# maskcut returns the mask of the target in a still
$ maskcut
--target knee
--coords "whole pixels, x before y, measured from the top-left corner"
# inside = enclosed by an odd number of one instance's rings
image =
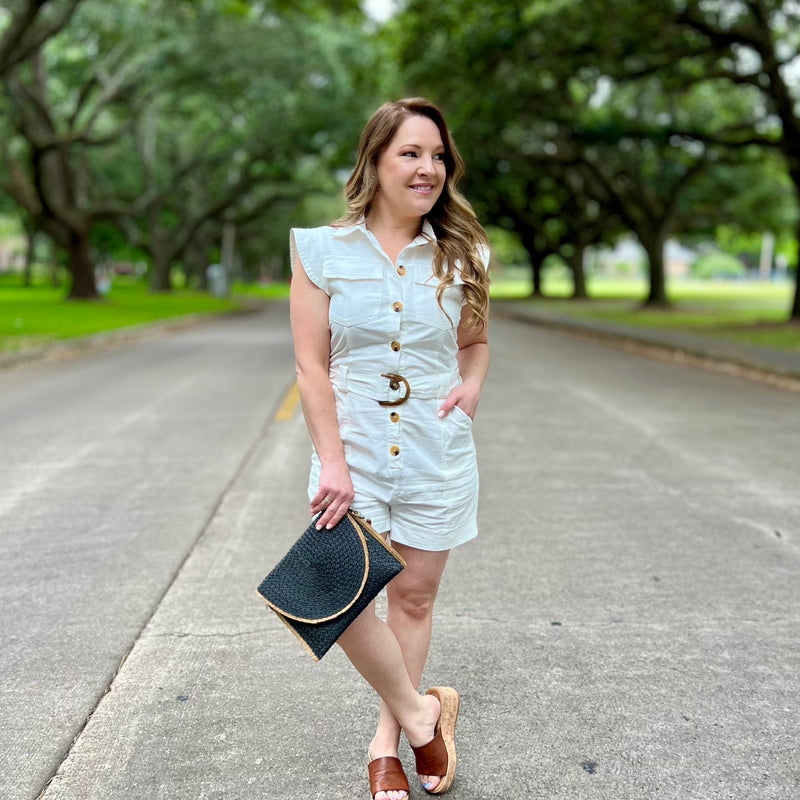
[[[425,587],[415,587],[411,588],[396,589],[388,592],[392,610],[400,612],[406,617],[415,621],[425,621],[432,616],[434,603],[436,595],[436,589],[431,590]]]

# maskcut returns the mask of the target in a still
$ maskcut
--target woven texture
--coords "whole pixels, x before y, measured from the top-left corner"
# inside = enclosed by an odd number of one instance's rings
[[[351,623],[391,579],[402,570],[404,563],[401,557],[384,542],[364,520],[349,513],[331,530],[316,530],[314,520],[285,556],[259,585],[258,592],[277,615],[301,640],[315,660],[321,659]]]

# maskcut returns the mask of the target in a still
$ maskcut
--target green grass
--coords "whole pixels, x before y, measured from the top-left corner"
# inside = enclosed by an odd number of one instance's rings
[[[526,301],[559,314],[635,326],[680,330],[760,346],[800,351],[800,325],[786,324],[794,289],[790,284],[735,281],[669,281],[668,292],[672,305],[668,310],[642,308],[641,303],[647,292],[645,281],[596,279],[589,281],[590,302],[577,302],[570,299],[571,282],[564,278],[549,278],[545,284],[546,299]],[[253,284],[235,284],[230,300],[219,299],[200,292],[178,291],[168,294],[151,294],[143,284],[127,279],[117,279],[110,293],[100,301],[65,301],[64,290],[42,285],[22,288],[19,276],[0,275],[0,352],[21,350],[50,342],[187,314],[225,312],[239,307],[244,303],[288,298],[289,283]],[[531,285],[522,276],[494,280],[492,287],[492,299],[525,298]]]
[[[288,282],[274,282],[266,284],[256,283],[248,283],[236,282],[231,289],[235,297],[236,296],[267,300],[273,300],[288,299],[289,295],[290,285]]]
[[[114,329],[144,324],[158,320],[190,314],[220,313],[241,307],[236,299],[229,300],[216,298],[202,292],[182,291],[172,293],[152,294],[141,284],[118,281],[104,299],[90,301],[64,300],[65,289],[41,285],[21,287],[18,278],[13,281],[3,275],[0,284],[0,352],[17,351],[46,344],[53,341],[77,337]]]
[[[668,284],[668,294],[671,305],[668,309],[643,308],[642,302],[647,293],[645,282],[598,280],[589,283],[590,302],[568,300],[572,287],[568,280],[552,281],[544,287],[546,299],[526,300],[543,309],[567,316],[633,326],[686,331],[700,335],[740,342],[746,344],[800,352],[800,324],[786,324],[793,296],[793,285],[785,283],[730,281],[682,281],[673,279]],[[499,282],[493,289],[493,297],[509,299],[524,297],[530,290],[530,284],[522,280]]]

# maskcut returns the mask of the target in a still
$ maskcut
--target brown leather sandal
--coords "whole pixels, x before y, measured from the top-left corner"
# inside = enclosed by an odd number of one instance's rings
[[[405,791],[408,799],[410,795],[410,787],[399,758],[390,756],[376,758],[369,762],[368,769],[371,795],[373,799],[378,792]]]
[[[440,780],[436,787],[425,790],[430,794],[441,794],[449,790],[454,780],[457,763],[455,743],[455,730],[460,702],[459,696],[455,689],[448,687],[433,687],[425,693],[435,696],[440,701],[441,710],[432,741],[420,747],[412,747],[415,756],[417,773],[421,775],[439,776]]]

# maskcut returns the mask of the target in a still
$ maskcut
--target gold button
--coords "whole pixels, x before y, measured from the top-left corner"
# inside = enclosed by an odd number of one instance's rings
[[[400,452],[400,448],[396,446],[392,446],[390,449],[390,452],[392,456],[398,456]]]
[[[398,380],[394,378],[392,378],[389,382],[389,388],[392,390],[396,391],[400,388],[400,384]]]
[[[401,344],[397,341],[393,341],[391,344],[391,348],[394,352],[398,352],[401,348]]]
[[[397,267],[397,273],[402,276],[406,275],[406,268],[402,265]]]
[[[403,304],[400,302],[395,302],[393,305],[393,309],[395,312],[399,312],[403,309]]]
[[[394,423],[398,422],[400,419],[400,415],[396,412],[392,412],[390,415],[390,420]]]

